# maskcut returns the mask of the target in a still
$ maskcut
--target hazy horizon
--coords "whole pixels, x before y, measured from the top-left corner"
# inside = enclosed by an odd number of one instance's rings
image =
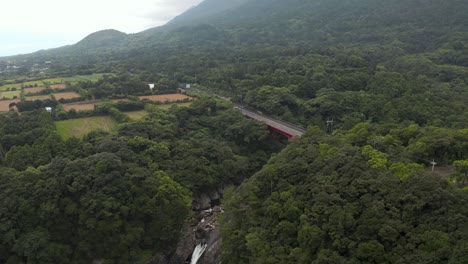
[[[163,25],[178,15],[203,1],[201,0],[119,0],[115,1],[105,0],[94,2],[90,0],[73,1],[65,3],[57,0],[45,0],[40,2],[32,0],[18,0],[14,2],[0,3],[0,9],[10,11],[0,16],[0,57],[10,56],[30,53],[44,49],[50,49],[74,44],[94,32],[107,29],[113,29],[128,33],[136,33],[154,27]]]

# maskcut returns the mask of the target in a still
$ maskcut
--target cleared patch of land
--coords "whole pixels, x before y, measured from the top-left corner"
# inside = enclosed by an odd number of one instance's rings
[[[77,111],[83,111],[90,110],[94,110],[97,103],[75,103],[71,104],[64,104],[63,107],[65,111],[70,111],[68,110],[74,109]]]
[[[80,96],[80,95],[74,92],[67,92],[65,93],[55,93],[53,94],[56,99],[56,100],[65,99],[70,99],[79,98]]]
[[[15,99],[11,100],[1,100],[0,103],[0,112],[8,112],[10,108],[9,107],[10,104],[12,103],[16,103],[20,102],[20,99]]]
[[[167,110],[168,109],[174,105],[180,107],[187,107],[191,105],[193,103],[191,102],[186,102],[184,103],[178,103],[166,104],[158,105],[159,108]]]
[[[41,100],[51,99],[50,95],[40,95],[38,96],[26,96],[25,99],[26,97],[26,101],[30,101]]]
[[[11,84],[7,84],[0,87],[0,91],[7,91],[13,88],[20,90],[22,86],[44,86],[46,83],[51,85],[61,85],[63,86],[65,82],[69,82],[73,84],[77,83],[80,81],[88,81],[95,82],[102,78],[105,75],[114,75],[107,73],[99,73],[101,74],[83,75],[79,75],[70,77],[60,78],[53,78],[29,81],[18,83],[12,83],[18,80],[6,80],[6,82],[11,82]],[[55,88],[58,89],[65,89],[63,88]],[[23,79],[27,79],[24,76]]]
[[[56,100],[65,99],[70,99],[79,98],[80,96],[80,95],[74,92],[67,92],[65,93],[54,93],[53,96],[54,96]],[[28,101],[41,100],[51,99],[51,95],[41,95],[37,96],[26,96],[26,100]]]
[[[59,135],[65,140],[72,137],[82,138],[85,135],[92,131],[96,130],[111,131],[117,126],[117,122],[109,116],[103,116],[99,117],[93,117],[74,119],[54,122]]]
[[[67,87],[67,85],[62,83],[63,84],[51,84],[50,87],[52,90],[57,90],[66,89]]]
[[[24,88],[24,90],[23,90],[25,95],[31,93],[29,94],[33,94],[41,92],[45,90],[45,87],[34,87],[32,88]]]
[[[141,100],[147,99],[152,101],[159,102],[171,102],[185,100],[193,100],[191,99],[193,98],[183,94],[167,94],[163,95],[157,95],[141,96],[137,97]]]
[[[128,99],[115,99],[110,101],[115,104],[119,102],[126,102],[131,100]]]
[[[0,91],[8,91],[12,89],[13,88],[17,89],[15,90],[20,90],[22,85],[21,83],[17,84],[11,84],[0,86]]]
[[[4,92],[0,92],[0,99],[3,98],[12,99],[16,97],[19,98],[21,93],[21,91],[2,91]]]
[[[140,111],[136,111],[126,112],[125,113],[131,120],[136,121],[141,119],[146,115],[146,111],[142,111],[144,110]]]
[[[80,75],[69,77],[67,77],[60,80],[62,81],[56,81],[52,83],[63,83],[65,82],[76,83],[80,81],[86,81],[97,82],[100,78],[101,80],[104,75],[109,75],[113,76],[115,74],[105,73],[98,73],[100,74],[84,75]]]
[[[141,96],[138,98],[141,100],[146,99],[157,102],[166,102],[169,104],[159,105],[157,106],[163,109],[168,109],[173,104],[177,101],[181,101],[186,99],[191,100],[194,98],[181,94],[166,94],[168,95],[163,95]],[[63,107],[65,111],[69,111],[74,108],[76,111],[81,111],[94,110],[96,105],[102,103],[102,101],[88,101],[84,102],[64,104]],[[177,106],[183,107],[190,106],[191,102],[185,102],[181,103],[176,103]],[[129,99],[115,99],[110,101],[115,104],[119,102],[130,101]],[[55,95],[57,100],[59,100],[56,94]],[[170,102],[175,102],[171,104]]]

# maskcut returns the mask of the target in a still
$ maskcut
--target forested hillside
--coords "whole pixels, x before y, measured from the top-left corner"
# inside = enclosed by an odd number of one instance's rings
[[[0,263],[89,263],[94,260],[105,260],[110,263],[145,263],[154,253],[170,253],[179,239],[180,229],[191,214],[192,197],[226,185],[239,184],[263,165],[272,151],[277,151],[263,125],[245,119],[228,105],[210,100],[199,100],[189,108],[173,108],[167,112],[148,104],[146,118],[140,121],[123,123],[116,134],[97,131],[90,133],[84,139],[71,138],[64,141],[58,135],[51,117],[45,110],[26,112],[19,115],[14,112],[0,116],[0,235]]]
[[[207,94],[214,92],[264,113],[309,128],[303,138],[293,140],[285,149],[262,125],[246,119],[229,103],[200,98],[187,108],[171,107],[166,112],[148,103],[146,117],[136,122],[112,107],[106,110],[118,118],[119,129],[113,133],[94,131],[83,138],[63,140],[58,135],[52,120],[77,116],[74,111],[50,117],[41,102],[16,99],[21,115],[13,111],[0,116],[0,245],[0,263],[62,263],[83,263],[103,259],[112,263],[126,263],[148,260],[153,253],[171,255],[178,240],[178,232],[191,214],[190,200],[198,194],[230,185],[223,199],[224,213],[222,219],[223,263],[468,263],[468,186],[468,0],[391,0],[387,1],[367,0],[208,0],[164,26],[129,35],[113,30],[97,31],[75,45],[19,56],[0,58],[0,85],[21,84],[45,78],[105,73],[100,80],[76,82],[68,87],[87,99],[111,100],[149,94],[146,83],[155,83],[164,92],[188,83]]]
[[[394,142],[380,143],[373,147],[371,137],[381,135],[380,128],[362,124],[358,128],[339,135],[329,136],[315,127],[298,143],[294,143],[275,157],[259,172],[240,186],[238,190],[228,194],[223,226],[224,263],[424,263],[466,263],[468,259],[468,227],[467,190],[463,191],[437,176],[424,171],[423,166],[412,162],[406,157],[404,145],[398,147],[402,155],[392,155],[392,150],[396,147]],[[386,136],[402,141],[407,134],[392,129]],[[361,138],[362,132],[367,134],[365,138]],[[413,133],[422,133],[416,129]]]

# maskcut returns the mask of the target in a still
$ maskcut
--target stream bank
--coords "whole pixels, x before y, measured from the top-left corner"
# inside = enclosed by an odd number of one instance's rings
[[[207,244],[206,248],[196,264],[217,264],[221,263],[221,238],[219,217],[223,212],[222,206],[219,203],[222,194],[219,190],[208,194],[203,194],[194,198],[193,205],[193,209],[196,213],[192,219],[186,223],[181,232],[180,240],[174,252],[167,254],[159,254],[153,257],[149,264],[190,264],[194,249],[200,244]]]

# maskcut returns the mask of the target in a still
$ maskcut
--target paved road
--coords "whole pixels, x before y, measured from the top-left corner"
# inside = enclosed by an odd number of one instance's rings
[[[282,131],[290,135],[295,136],[302,136],[303,133],[305,133],[305,129],[296,126],[283,121],[279,120],[273,118],[244,108],[239,107],[235,107],[237,108],[246,116],[255,120],[266,123],[269,126]]]
[[[292,136],[301,136],[305,133],[305,129],[283,121],[262,114],[252,109],[247,109],[236,103],[235,108],[239,109],[244,115],[255,120],[266,123],[269,126],[283,132]],[[203,94],[211,95],[223,100],[231,102],[231,98],[224,97],[216,94],[210,93],[193,88],[190,91]],[[181,92],[185,92],[185,89],[179,88]]]

